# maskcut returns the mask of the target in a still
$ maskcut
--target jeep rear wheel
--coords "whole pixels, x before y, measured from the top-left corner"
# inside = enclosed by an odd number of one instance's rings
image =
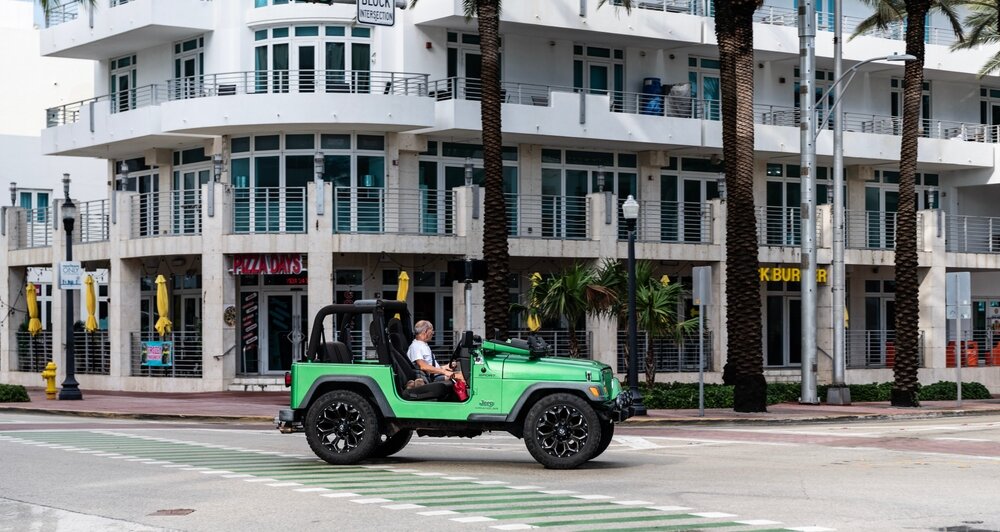
[[[413,431],[409,429],[402,429],[377,445],[371,455],[372,458],[384,458],[395,454],[402,450],[408,443],[412,437]]]
[[[591,406],[585,400],[570,394],[558,393],[541,398],[528,412],[524,424],[523,435],[527,449],[538,462],[548,469],[569,469],[574,468],[594,457],[602,438],[600,420]]]
[[[305,430],[308,443],[316,455],[328,463],[338,465],[354,464],[368,458],[380,440],[377,415],[369,402],[356,393],[348,391],[334,391],[321,396],[310,408],[305,419]]]

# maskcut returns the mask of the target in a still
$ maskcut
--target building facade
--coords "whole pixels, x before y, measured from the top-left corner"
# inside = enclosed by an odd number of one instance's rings
[[[103,0],[92,12],[69,0],[50,15],[41,36],[41,55],[96,60],[95,97],[46,109],[43,153],[100,159],[109,171],[73,180],[70,191],[105,189],[107,210],[83,201],[73,234],[73,255],[96,279],[97,332],[75,331],[77,367],[83,388],[165,391],[260,389],[274,385],[304,349],[310,316],[324,304],[395,295],[406,272],[414,317],[436,323],[435,348],[450,354],[456,330],[482,328],[481,286],[472,292],[472,324],[466,324],[463,288],[446,280],[447,260],[481,256],[480,54],[475,22],[465,21],[460,2],[425,2],[397,12],[395,27],[356,25],[355,7],[276,0]],[[505,193],[508,203],[513,301],[523,300],[531,273],[626,256],[626,234],[620,206],[627,194],[640,200],[637,254],[676,282],[690,283],[691,267],[712,265],[715,304],[707,309],[708,378],[718,380],[726,355],[726,316],[741,306],[725,300],[726,206],[719,187],[722,178],[719,67],[710,2],[662,0],[644,2],[630,14],[592,0],[507,0],[501,21]],[[943,22],[930,18],[916,200],[919,216],[922,383],[954,379],[944,308],[945,272],[971,271],[975,314],[965,327],[976,343],[964,376],[1000,391],[1000,233],[998,151],[1000,136],[1000,80],[976,77],[987,51],[948,51],[954,37]],[[892,380],[894,311],[894,238],[903,71],[897,62],[863,65],[837,112],[845,128],[848,383]],[[755,18],[755,164],[765,372],[770,380],[798,380],[800,372],[799,85],[796,15],[792,0],[769,0]],[[0,282],[13,312],[0,326],[0,379],[35,384],[45,360],[63,357],[65,302],[51,271],[67,252],[56,200],[46,209],[8,209]],[[818,139],[819,382],[830,379],[833,328],[830,291],[832,135],[824,130]],[[586,354],[623,371],[623,333],[609,320],[589,319],[578,333]],[[659,380],[693,380],[697,370],[697,338],[681,344],[656,341]],[[904,49],[902,28],[854,38],[844,46],[845,66]],[[817,48],[817,91],[833,83],[832,14],[821,10]],[[26,332],[25,285],[37,283],[42,333]],[[174,332],[162,338],[153,328],[160,315],[156,278],[163,275]],[[170,341],[171,365],[151,364],[147,351],[159,340]],[[543,332],[558,347],[566,342],[566,324],[552,323]],[[847,2],[847,32],[867,14],[860,3]],[[367,345],[367,324],[358,324],[355,345]],[[91,312],[78,296],[75,315],[82,322]],[[510,324],[515,335],[526,326],[516,315]]]

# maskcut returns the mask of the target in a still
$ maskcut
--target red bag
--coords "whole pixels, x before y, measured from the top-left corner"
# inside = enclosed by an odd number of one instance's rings
[[[453,388],[454,392],[459,400],[465,402],[469,397],[467,383],[462,380],[455,380],[453,383]]]

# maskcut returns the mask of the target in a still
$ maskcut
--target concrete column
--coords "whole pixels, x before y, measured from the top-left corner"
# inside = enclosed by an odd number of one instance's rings
[[[625,242],[619,247],[618,234],[617,197],[609,191],[588,194],[589,213],[588,218],[590,224],[589,233],[591,239],[599,242],[599,255],[591,266],[599,267],[605,258],[621,259],[625,260],[627,251]],[[616,373],[618,369],[617,360],[617,319],[609,319],[593,317],[586,317],[586,328],[591,334],[591,347],[593,358],[610,366]]]
[[[946,220],[942,210],[920,210],[918,222],[921,226],[923,235],[923,243],[917,247],[927,252],[920,262],[930,266],[918,269],[919,286],[919,312],[918,325],[923,334],[923,355],[924,361],[921,367],[934,368],[945,368],[948,323],[943,303],[946,291],[946,275],[945,226]],[[940,221],[941,229],[940,237],[937,230]]]
[[[332,209],[328,209],[323,216],[316,216],[314,209],[310,214],[308,234],[310,245],[307,255],[308,275],[307,295],[308,299],[307,309],[310,327],[313,319],[322,307],[335,303],[334,288],[333,254],[329,244],[333,233],[334,218]],[[324,183],[323,188],[327,197],[331,197],[332,183]],[[327,331],[327,338],[334,338],[332,329]],[[306,331],[307,339],[310,332]],[[333,321],[328,321],[329,326]]]
[[[236,305],[235,276],[229,273],[229,260],[224,253],[221,236],[225,231],[225,222],[228,218],[224,205],[229,204],[224,186],[216,184],[215,201],[215,216],[207,217],[207,209],[202,209],[202,244],[201,267],[203,297],[202,302],[202,361],[203,373],[201,384],[205,391],[225,391],[236,375],[236,358],[239,354],[236,342],[235,326],[225,324],[225,308]],[[207,199],[207,184],[202,186],[202,197]]]
[[[483,222],[483,190],[479,186],[461,187],[453,188],[455,196],[455,204],[454,215],[456,236],[463,238],[466,244],[465,254],[467,258],[482,258]],[[485,315],[485,310],[483,306],[483,283],[473,283],[470,298],[470,304],[472,312],[472,324],[466,321],[464,283],[453,283],[453,295],[454,307],[460,311],[454,313],[454,328],[458,331],[470,330],[481,331],[484,339],[490,338],[491,331],[484,331]],[[474,209],[477,205],[478,217],[474,218]]]
[[[833,235],[832,214],[833,206],[829,204],[817,205],[817,228],[819,235],[817,239],[817,272],[824,271],[827,279],[823,282],[817,281],[817,315],[816,320],[817,338],[816,342],[817,350],[816,362],[817,366],[817,382],[821,384],[832,382],[833,360],[832,284],[832,251]]]
[[[66,248],[66,234],[61,220],[62,216],[61,208],[65,200],[60,198],[53,201],[53,209],[52,258],[53,283],[51,315],[52,327],[52,357],[57,366],[57,388],[65,378],[65,371],[66,361],[65,357],[66,329],[65,290],[59,289],[59,263],[65,260]],[[77,375],[77,379],[80,383],[80,388],[86,390],[84,381],[88,376]],[[76,317],[74,312],[74,322]]]
[[[140,260],[122,258],[122,253],[129,238],[132,225],[132,214],[129,209],[136,194],[119,192],[117,196],[118,224],[112,225],[110,229],[109,262],[110,266],[108,327],[111,359],[110,364],[110,376],[112,381],[122,382],[121,378],[131,376],[132,334],[140,331],[141,323],[141,315],[137,310],[141,296],[140,278],[142,273],[142,265]],[[148,319],[156,319],[153,315]]]

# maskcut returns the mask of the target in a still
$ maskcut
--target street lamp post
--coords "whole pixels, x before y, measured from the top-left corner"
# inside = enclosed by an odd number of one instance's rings
[[[325,207],[325,194],[323,177],[325,172],[325,158],[322,152],[317,151],[314,155],[314,176],[315,192],[317,196],[316,201],[316,215],[324,215]]]
[[[66,359],[65,363],[66,373],[61,389],[58,395],[58,400],[79,400],[83,399],[79,384],[75,378],[75,350],[73,329],[74,307],[74,293],[72,289],[65,290],[66,321],[65,325],[66,333],[65,345]],[[69,195],[70,178],[68,173],[63,175],[63,182],[65,197],[65,201],[61,207],[62,219],[66,235],[66,262],[72,261],[72,236],[77,210]]]
[[[636,309],[636,276],[635,253],[636,224],[639,212],[639,204],[632,195],[629,195],[622,206],[622,212],[627,224],[628,236],[627,270],[628,282],[627,290],[628,294],[628,345],[629,353],[628,376],[630,391],[633,401],[634,414],[639,415],[646,415],[647,411],[642,401],[642,396],[638,386],[637,314]]]
[[[818,104],[827,100],[835,90],[840,97],[862,65],[876,61],[913,61],[916,57],[906,54],[894,54],[867,59],[856,64],[835,79],[832,85],[817,99],[813,99],[815,20],[815,7],[812,0],[805,0],[800,13],[800,30],[802,87],[801,142],[802,209],[801,215],[801,300],[802,306],[801,329],[801,403],[818,404],[815,368],[817,345],[816,312],[817,308],[816,287],[817,254],[816,237],[816,142],[819,132],[826,128],[843,98],[836,98],[820,121]],[[835,388],[843,386],[846,367],[843,336],[844,250],[843,227],[843,159],[842,132],[835,132],[833,195],[834,257],[832,288],[834,303],[834,340],[833,383]],[[833,125],[842,127],[842,120],[835,120]],[[834,398],[842,404],[844,400]]]

